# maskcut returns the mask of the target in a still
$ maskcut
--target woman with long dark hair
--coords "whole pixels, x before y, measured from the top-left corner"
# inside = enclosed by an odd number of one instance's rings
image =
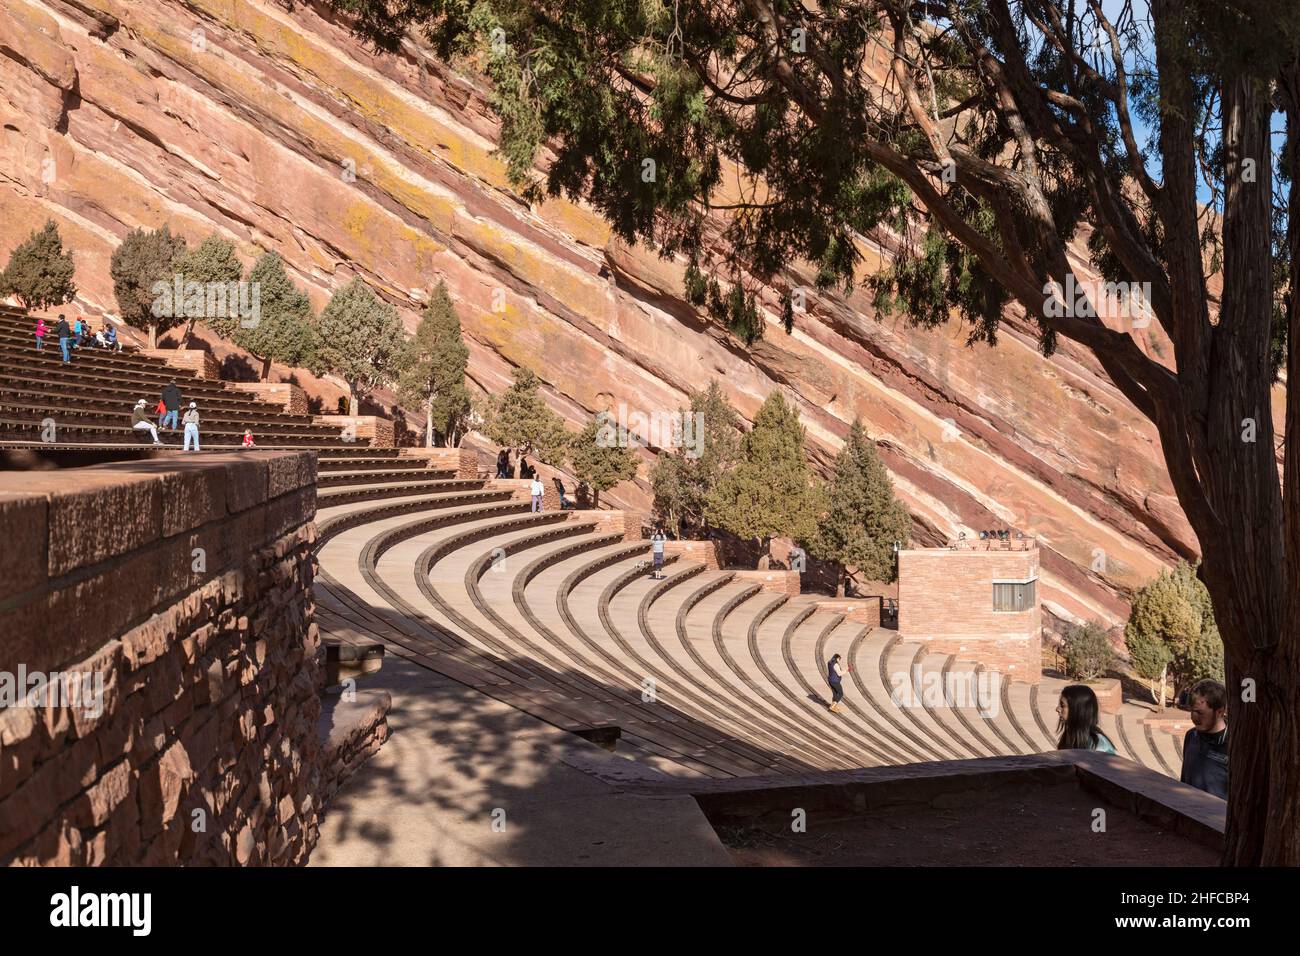
[[[1098,724],[1099,706],[1096,696],[1092,689],[1081,683],[1063,687],[1058,703],[1058,749],[1086,749],[1112,754],[1116,753],[1114,746],[1100,729]]]

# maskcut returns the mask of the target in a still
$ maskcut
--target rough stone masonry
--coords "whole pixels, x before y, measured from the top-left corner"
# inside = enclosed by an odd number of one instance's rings
[[[316,459],[310,454],[257,452],[186,459],[173,456],[57,471],[0,473],[0,658],[0,675],[73,673],[90,693],[75,700],[60,692],[0,710],[0,865],[182,864],[302,864],[317,840],[323,779],[339,775],[317,733],[322,679],[312,596]]]

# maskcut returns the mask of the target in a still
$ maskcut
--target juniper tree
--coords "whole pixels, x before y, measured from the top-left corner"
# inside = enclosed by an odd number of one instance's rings
[[[878,302],[926,326],[961,318],[972,341],[994,344],[1005,308],[1021,309],[1048,355],[1064,337],[1090,354],[1137,410],[1154,423],[1176,495],[1202,546],[1203,569],[1225,645],[1229,687],[1253,679],[1259,695],[1229,722],[1233,762],[1224,862],[1300,865],[1300,766],[1287,742],[1300,739],[1300,519],[1300,388],[1286,391],[1285,441],[1275,441],[1270,392],[1281,362],[1290,382],[1300,381],[1300,350],[1285,348],[1300,328],[1300,81],[1300,5],[1269,0],[1152,0],[1146,5],[1079,0],[839,0],[811,4],[774,0],[568,3],[557,0],[335,0],[362,34],[393,50],[417,27],[443,57],[475,57],[493,83],[491,104],[502,120],[500,150],[513,180],[530,200],[559,193],[590,202],[623,240],[644,242],[702,272],[729,268],[734,285],[771,287],[792,322],[790,265],[812,263],[820,290],[847,289],[858,279],[867,237],[887,246],[891,259],[870,281]],[[1104,278],[1142,289],[1142,308],[1108,323],[1068,244],[1083,239]],[[1148,319],[1172,341],[1174,360],[1166,364],[1140,344],[1133,330]],[[544,144],[550,155],[542,178],[534,163]]]
[[[399,317],[394,307],[378,298],[360,278],[355,279],[334,293],[321,315],[318,326],[320,367],[341,377],[349,389],[349,415],[358,415],[360,393],[392,384],[400,373],[407,356],[405,334]]]
[[[1088,621],[1070,626],[1063,640],[1061,656],[1067,676],[1073,680],[1088,681],[1105,676],[1114,664],[1115,653],[1106,629],[1098,620]]]
[[[470,411],[470,397],[465,381],[469,352],[463,340],[460,322],[444,281],[440,281],[426,307],[411,344],[411,361],[399,380],[399,401],[421,408],[425,413],[425,444],[433,448],[436,433],[447,446],[458,445]]]
[[[277,361],[291,367],[304,368],[318,375],[323,369],[317,333],[310,301],[305,293],[292,283],[279,255],[272,250],[259,258],[248,275],[249,285],[256,291],[260,313],[257,323],[246,327],[242,323],[231,331],[234,343],[261,361],[260,377],[263,382],[268,378],[272,362]]]
[[[709,494],[706,515],[710,522],[741,538],[754,541],[760,548],[760,566],[765,566],[772,537],[783,536],[805,543],[814,537],[824,500],[807,464],[803,447],[805,432],[796,408],[787,401],[780,390],[774,390],[756,413],[752,429],[743,437],[739,463],[722,477]]]
[[[739,459],[741,433],[739,416],[727,400],[718,382],[713,379],[706,390],[692,394],[689,407],[679,411],[680,425],[674,433],[675,448],[659,454],[650,474],[655,512],[679,538],[685,529],[692,533],[708,533],[707,504],[709,494],[725,474]]]
[[[47,309],[72,301],[77,291],[73,282],[74,266],[71,250],[65,250],[56,224],[51,219],[39,230],[33,230],[29,237],[14,249],[5,268],[0,274],[0,296],[15,295],[24,311]]]
[[[187,348],[196,323],[201,318],[218,336],[230,339],[240,323],[240,297],[237,285],[243,277],[243,266],[238,257],[233,243],[212,233],[198,245],[177,257],[172,264],[174,275],[179,277],[184,293],[184,302],[173,302],[173,308],[188,321],[178,347]]]
[[[513,369],[513,384],[499,395],[493,396],[488,405],[484,431],[494,442],[534,455],[552,464],[557,464],[563,460],[568,440],[562,419],[548,407],[538,391],[539,381],[535,373],[527,367],[520,366]]]
[[[593,491],[592,504],[598,504],[600,492],[607,490],[622,481],[635,478],[637,471],[637,457],[629,445],[627,434],[621,427],[597,415],[578,434],[570,437],[567,444],[567,458],[574,476]]]
[[[859,420],[855,419],[843,447],[837,457],[828,493],[830,511],[821,519],[810,549],[814,556],[840,564],[841,572],[837,593],[842,595],[851,567],[874,581],[893,582],[897,575],[897,563],[894,548],[895,542],[907,543],[912,521],[907,511],[894,497],[892,483],[873,442],[869,440]]]
[[[1158,704],[1164,707],[1166,680],[1170,681],[1175,696],[1203,678],[1223,679],[1223,647],[1215,621],[1213,606],[1206,588],[1196,575],[1196,568],[1181,560],[1172,571],[1165,571],[1133,594],[1130,617],[1125,628],[1125,641],[1134,669],[1149,682],[1154,696],[1159,686]]]
[[[157,348],[158,335],[183,322],[183,308],[172,300],[174,262],[187,251],[184,237],[172,235],[166,223],[160,230],[137,229],[128,234],[112,255],[110,262],[110,274],[113,281],[115,295],[122,318],[130,326],[147,331],[149,348]]]

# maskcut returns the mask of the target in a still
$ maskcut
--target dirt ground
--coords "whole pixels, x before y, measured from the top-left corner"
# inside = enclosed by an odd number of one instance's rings
[[[827,819],[809,813],[806,833],[792,833],[788,823],[716,827],[738,866],[1216,866],[1217,851],[1156,827],[1069,784],[1002,791],[994,798],[956,807],[936,807],[911,804],[879,809],[864,815]],[[1093,832],[1094,809],[1105,809],[1105,832]]]

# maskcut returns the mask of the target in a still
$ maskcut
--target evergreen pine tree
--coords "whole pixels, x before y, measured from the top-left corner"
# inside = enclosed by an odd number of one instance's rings
[[[508,389],[490,400],[484,431],[495,442],[536,456],[552,464],[561,462],[569,439],[561,418],[548,407],[538,391],[539,380],[533,371],[521,365],[513,370],[514,381]]]
[[[65,251],[56,224],[50,219],[42,229],[33,231],[26,240],[14,249],[7,265],[0,275],[0,296],[15,295],[24,310],[46,309],[72,301],[76,294],[76,288],[73,283],[74,267],[71,250]]]
[[[456,446],[465,427],[470,410],[470,397],[465,381],[469,352],[463,341],[460,322],[445,283],[440,281],[422,317],[411,345],[411,360],[399,381],[399,400],[404,404],[418,406],[426,412],[426,446],[433,447],[436,433],[447,446]]]
[[[592,489],[592,504],[598,504],[599,494],[622,481],[635,478],[637,470],[637,458],[627,442],[626,434],[615,424],[596,415],[579,434],[569,439],[568,446],[568,459],[575,477]]]
[[[394,307],[378,298],[360,278],[355,278],[332,296],[318,322],[321,368],[342,377],[349,390],[349,415],[358,415],[360,392],[390,385],[402,371],[408,353],[402,324]]]
[[[248,281],[257,292],[260,310],[259,322],[253,327],[238,327],[233,334],[233,342],[261,361],[260,379],[266,381],[272,361],[278,361],[288,366],[304,368],[318,374],[321,370],[315,323],[310,302],[306,294],[292,283],[279,255],[272,250],[260,257],[249,274]]]
[[[1197,576],[1193,565],[1181,560],[1172,571],[1165,571],[1135,592],[1131,604],[1131,613],[1124,632],[1131,663],[1138,675],[1147,680],[1159,705],[1164,706],[1166,684],[1171,683],[1175,696],[1205,676],[1223,680],[1223,649],[1207,590]]]
[[[842,594],[850,569],[855,569],[871,580],[889,582],[896,580],[897,565],[893,544],[897,541],[906,544],[912,526],[908,511],[894,498],[892,482],[873,443],[867,436],[859,420],[854,420],[847,439],[836,460],[829,491],[829,512],[823,517],[810,549],[816,557],[839,563],[842,569],[837,593]]]
[[[686,533],[707,534],[708,497],[721,478],[739,461],[741,437],[740,420],[717,382],[713,379],[706,390],[692,394],[689,409],[681,412],[682,422],[675,437],[675,450],[659,455],[650,475],[656,515],[679,537]]]
[[[238,258],[233,243],[214,234],[206,237],[201,244],[177,257],[171,268],[181,276],[186,292],[183,309],[187,325],[178,347],[187,348],[196,323],[200,318],[219,336],[229,339],[238,327],[240,319],[238,287],[228,288],[220,298],[209,298],[207,291],[209,286],[216,284],[231,286],[241,281],[244,267]],[[195,300],[190,285],[196,283],[203,288]]]
[[[709,494],[705,519],[741,538],[756,541],[763,555],[759,564],[765,566],[771,538],[781,536],[808,543],[815,534],[823,500],[822,490],[814,484],[803,451],[805,432],[795,408],[778,389],[773,392],[759,409],[750,432],[742,439],[740,463],[724,476]]]
[[[186,251],[185,238],[171,234],[168,225],[158,230],[137,229],[128,234],[111,256],[110,269],[115,295],[123,320],[132,327],[147,331],[149,348],[156,348],[159,335],[182,322],[184,317],[184,302],[173,302],[173,262]]]

